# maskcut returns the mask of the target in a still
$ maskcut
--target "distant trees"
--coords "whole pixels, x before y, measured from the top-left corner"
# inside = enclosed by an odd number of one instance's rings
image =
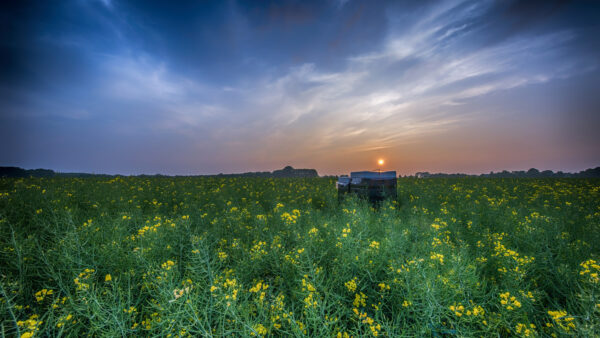
[[[100,177],[111,177],[116,175],[82,173],[58,173],[48,169],[36,169],[28,170],[17,167],[0,167],[0,177],[74,177],[87,177],[91,176]],[[291,178],[297,178],[318,177],[318,172],[314,169],[295,169],[290,166],[286,166],[285,168],[271,172],[250,172],[235,174],[203,175],[196,175],[199,176],[212,176],[235,177],[242,177]],[[168,175],[156,174],[154,175],[137,175],[141,177],[169,177]]]
[[[51,177],[55,175],[54,171],[46,169],[39,169],[27,170],[22,168],[16,167],[0,167],[0,177],[31,177],[29,176],[37,177]]]
[[[472,175],[461,173],[440,173],[418,172],[412,177],[423,178],[449,178],[472,177],[525,178],[600,178],[600,167],[583,170],[577,173],[565,173],[561,171],[555,172],[548,170],[540,171],[536,168],[532,168],[526,171],[509,171],[505,170],[498,172],[491,172],[487,174],[476,175]],[[29,170],[17,167],[0,167],[0,177],[88,177],[92,176],[97,177],[111,177],[116,175],[82,173],[61,173],[46,169],[31,169]],[[300,178],[319,177],[316,169],[296,169],[290,166],[287,166],[282,169],[271,172],[267,171],[261,172],[251,172],[232,174],[206,175],[194,175],[197,176],[247,177],[284,178]],[[155,175],[137,175],[141,177],[170,177],[167,175],[157,174]]]
[[[296,177],[301,178],[314,177],[318,177],[318,172],[314,169],[295,169],[291,166],[287,166],[281,170],[277,170],[273,171],[272,176],[275,177]]]
[[[545,170],[540,172],[537,168],[532,168],[526,171],[510,171],[504,170],[500,172],[491,172],[487,174],[476,175],[458,174],[454,174],[438,173],[432,174],[428,172],[419,172],[414,175],[418,178],[453,177],[487,177],[494,178],[492,177],[501,178],[560,178],[564,177],[577,178],[593,178],[595,177],[600,178],[600,167],[597,167],[584,170],[577,173],[565,173],[561,171],[555,172],[551,170]]]

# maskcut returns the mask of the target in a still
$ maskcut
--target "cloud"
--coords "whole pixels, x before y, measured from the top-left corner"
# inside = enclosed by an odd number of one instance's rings
[[[469,107],[469,100],[494,93],[529,85],[545,83],[557,77],[569,76],[571,59],[561,59],[562,48],[575,37],[574,32],[565,30],[538,35],[516,35],[495,45],[470,46],[465,42],[476,29],[463,22],[485,13],[486,7],[475,4],[458,9],[454,6],[434,8],[431,14],[401,34],[390,31],[387,40],[380,50],[349,56],[345,67],[339,71],[328,71],[311,62],[293,68],[279,76],[261,79],[249,87],[236,89],[241,96],[239,105],[226,107],[226,111],[243,110],[252,121],[247,125],[232,125],[227,135],[233,139],[246,138],[256,145],[249,152],[261,153],[265,148],[275,157],[337,152],[372,152],[390,148],[454,128],[458,128],[464,121],[483,118],[490,113],[477,106]],[[248,150],[248,144],[243,141],[233,147],[232,152]],[[456,111],[456,106],[461,106],[462,114]]]
[[[196,81],[183,77],[177,75],[172,72],[168,71],[165,62],[154,60],[150,55],[144,55],[136,57],[132,56],[109,55],[103,57],[102,61],[104,74],[104,86],[107,96],[124,100],[138,100],[145,101],[149,100],[163,102],[172,102],[180,100],[184,98],[192,92],[197,90],[196,85]]]
[[[432,8],[430,14],[399,34],[391,29],[384,45],[378,50],[348,57],[345,66],[339,71],[322,70],[314,62],[291,67],[282,74],[255,78],[250,84],[238,86],[212,87],[197,80],[170,72],[164,63],[142,58],[114,58],[107,62],[109,95],[120,100],[151,101],[155,128],[189,135],[198,140],[208,140],[231,154],[247,154],[248,158],[268,152],[275,157],[304,156],[309,153],[348,152],[373,152],[387,149],[457,127],[464,121],[485,116],[486,112],[468,105],[469,100],[499,91],[550,81],[554,77],[566,75],[560,69],[568,69],[567,61],[559,60],[560,48],[575,36],[571,31],[552,32],[537,36],[516,36],[495,45],[480,47],[463,44],[474,29],[463,22],[485,13],[485,6],[476,4],[467,6],[441,6]],[[543,65],[529,69],[529,65],[539,61]],[[196,128],[202,128],[202,135],[193,136]],[[463,113],[457,113],[456,106],[461,106]]]
[[[5,100],[5,117],[35,119],[38,126],[52,125],[45,137],[64,136],[63,144],[76,143],[85,128],[94,128],[96,147],[123,143],[119,159],[131,156],[158,168],[159,161],[138,153],[149,145],[173,163],[171,168],[196,166],[202,170],[268,169],[288,161],[322,166],[331,172],[337,163],[351,164],[348,158],[357,153],[363,159],[376,154],[397,152],[406,146],[434,156],[436,151],[424,148],[436,140],[445,145],[444,135],[462,135],[468,129],[520,111],[514,101],[546,113],[549,100],[524,98],[515,93],[537,86],[542,87],[598,70],[598,57],[589,53],[590,47],[575,49],[587,31],[570,23],[553,24],[551,7],[544,7],[533,20],[526,20],[534,8],[489,1],[448,1],[405,5],[390,4],[386,10],[340,1],[316,6],[279,4],[265,7],[235,3],[207,8],[200,16],[194,15],[195,5],[170,8],[104,1],[80,3],[76,10],[64,7],[54,27],[31,35],[32,49],[45,58],[34,63],[23,63],[18,75],[31,73],[29,90],[0,88],[11,100]],[[76,30],[62,23],[75,21]]]

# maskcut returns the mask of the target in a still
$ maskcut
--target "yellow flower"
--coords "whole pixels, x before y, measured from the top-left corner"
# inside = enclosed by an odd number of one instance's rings
[[[356,294],[355,293],[355,298],[353,302],[354,307],[366,306],[366,300],[367,296],[363,293],[361,292]]]
[[[266,290],[269,286],[268,284],[264,283],[261,281],[259,281],[255,286],[249,289],[249,292],[256,293],[260,291],[261,290]]]
[[[161,267],[166,270],[170,270],[175,264],[176,263],[170,260],[165,261],[167,262],[162,263]]]
[[[386,289],[389,290],[390,288],[390,286],[385,284],[386,283],[381,282],[383,283],[379,283],[378,286],[380,287],[380,291],[382,291],[382,292],[386,290]]]
[[[112,281],[112,278],[110,274],[107,274],[105,277],[105,282],[109,282]]]
[[[444,255],[432,252],[430,258],[432,260],[436,260],[440,262],[442,265],[444,262]]]
[[[127,309],[123,309],[124,314],[125,313],[129,313],[130,314],[137,311],[136,307],[130,306],[132,307],[130,307]]]
[[[253,336],[257,334],[263,336],[267,334],[268,332],[267,328],[262,325],[263,324],[259,324],[255,326],[253,328],[256,333],[256,334],[253,332],[251,332],[251,336],[252,334]]]
[[[353,279],[345,283],[345,285],[348,290],[348,291],[352,292],[356,291],[357,287],[357,283],[356,282],[357,278],[355,276]]]

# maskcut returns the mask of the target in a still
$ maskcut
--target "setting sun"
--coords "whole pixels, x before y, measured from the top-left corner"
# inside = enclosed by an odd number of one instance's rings
[[[383,165],[384,164],[384,160],[383,159],[379,159],[378,162],[379,165]]]

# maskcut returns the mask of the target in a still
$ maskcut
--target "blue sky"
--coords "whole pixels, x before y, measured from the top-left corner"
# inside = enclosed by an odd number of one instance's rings
[[[139,174],[206,174],[272,170],[288,165],[317,169],[321,175],[376,168],[375,159],[386,158],[386,167],[407,175],[417,171],[482,173],[493,170],[546,169],[576,171],[600,165],[600,68],[600,4],[593,1],[289,1],[184,1],[172,2],[103,0],[21,1],[1,7],[0,74],[0,165],[104,173]]]

